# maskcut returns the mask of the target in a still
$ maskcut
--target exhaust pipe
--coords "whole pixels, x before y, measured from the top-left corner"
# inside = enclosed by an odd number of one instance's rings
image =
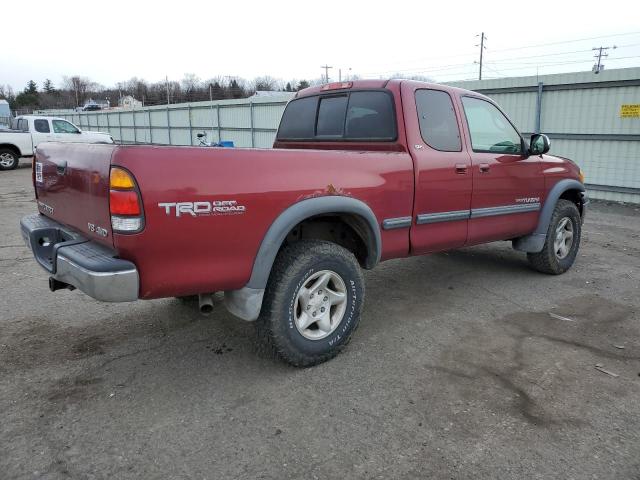
[[[58,280],[50,276],[49,281],[49,287],[51,292],[54,292],[62,289],[75,290],[74,286]]]
[[[199,309],[201,314],[206,315],[210,314],[213,310],[213,299],[211,293],[204,293],[198,295]]]

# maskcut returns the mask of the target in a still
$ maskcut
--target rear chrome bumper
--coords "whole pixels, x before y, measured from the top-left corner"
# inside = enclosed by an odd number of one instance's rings
[[[79,289],[95,299],[108,302],[124,302],[138,300],[139,276],[134,263],[115,257],[116,252],[89,240],[59,223],[39,214],[24,216],[21,221],[21,231],[24,241],[33,253],[36,260],[50,275],[54,279]]]

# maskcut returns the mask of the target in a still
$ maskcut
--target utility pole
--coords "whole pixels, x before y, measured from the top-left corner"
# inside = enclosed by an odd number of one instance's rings
[[[323,66],[320,67],[325,70],[325,82],[328,83],[329,83],[329,75],[328,71],[334,67],[330,66],[329,66],[326,64]]]
[[[483,31],[480,36],[481,38],[479,46],[480,48],[479,69],[479,80],[482,80],[483,56],[483,52],[486,47],[485,47],[484,43],[487,38],[484,33]]]
[[[592,48],[592,50],[598,52],[593,55],[597,59],[597,63],[593,66],[592,70],[594,74],[597,74],[604,70],[604,66],[601,62],[603,57],[605,58],[608,57],[608,53],[605,52],[611,48],[614,49],[618,48],[614,45],[613,47],[605,47],[601,46]]]
[[[166,82],[167,104],[168,106],[170,103],[170,99],[169,86],[168,77],[167,75],[165,80]]]

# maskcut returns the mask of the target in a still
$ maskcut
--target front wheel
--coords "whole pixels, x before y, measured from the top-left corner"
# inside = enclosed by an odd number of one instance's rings
[[[13,151],[9,149],[0,149],[0,170],[11,170],[17,168],[19,162],[19,158],[17,154]]]
[[[581,218],[577,206],[571,201],[561,199],[557,203],[551,218],[546,237],[544,246],[541,252],[527,254],[528,260],[534,269],[544,273],[557,275],[565,272],[573,265],[579,248],[581,237]]]
[[[315,365],[331,359],[347,345],[358,324],[364,300],[364,282],[359,265],[353,253],[338,245],[327,241],[303,240],[283,248],[277,257],[267,286],[260,316],[257,322],[258,333],[262,340],[285,361],[295,366],[304,367]]]

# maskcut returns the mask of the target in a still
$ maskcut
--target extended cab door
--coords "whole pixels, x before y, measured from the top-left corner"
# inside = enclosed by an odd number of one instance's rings
[[[403,106],[405,117],[408,145],[414,160],[415,178],[414,224],[410,236],[412,254],[418,254],[460,247],[466,243],[472,188],[471,160],[465,148],[461,133],[461,116],[451,95],[446,90],[430,89],[404,81],[402,87]]]
[[[496,240],[506,240],[532,232],[537,224],[542,197],[544,193],[544,179],[539,156],[523,156],[525,145],[519,133],[502,111],[486,99],[466,95],[460,97],[468,128],[467,142],[473,165],[473,191],[469,229],[469,245]]]
[[[53,141],[54,139],[49,120],[47,119],[35,118],[28,121],[33,123],[29,126],[32,138],[33,146],[34,148],[40,143],[48,141]]]

